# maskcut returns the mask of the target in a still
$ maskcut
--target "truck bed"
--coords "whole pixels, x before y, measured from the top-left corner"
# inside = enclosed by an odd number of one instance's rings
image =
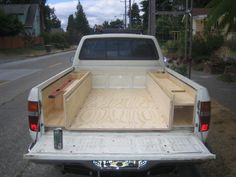
[[[147,129],[164,129],[169,128],[165,121],[152,98],[146,89],[92,89],[90,93],[71,126],[70,129],[74,130],[83,129],[140,129],[140,128]]]
[[[166,74],[152,72],[144,74],[144,76],[132,76],[140,79],[131,78],[127,73],[124,77],[119,73],[113,73],[111,83],[106,83],[103,85],[97,81],[101,80],[106,80],[99,74],[99,80],[95,73],[85,72],[73,72],[67,75],[50,85],[42,91],[43,120],[46,127],[61,127],[70,130],[149,130],[169,130],[173,127],[193,127],[193,119],[195,99],[195,93],[193,89],[177,80]],[[132,87],[124,85],[123,79],[133,83]],[[99,87],[96,86],[96,82],[98,83]],[[123,78],[120,82],[119,78]],[[139,83],[138,87],[135,83]]]

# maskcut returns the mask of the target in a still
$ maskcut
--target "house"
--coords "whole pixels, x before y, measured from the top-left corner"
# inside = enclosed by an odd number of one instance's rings
[[[39,5],[37,4],[9,4],[7,5],[0,5],[0,11],[1,9],[4,13],[13,15],[17,17],[20,22],[24,25],[25,32],[29,35],[35,36],[39,36],[40,34],[40,14]]]
[[[208,9],[206,8],[193,8],[192,12],[193,20],[193,35],[200,34],[202,34],[204,32],[205,24],[206,19],[208,15]]]

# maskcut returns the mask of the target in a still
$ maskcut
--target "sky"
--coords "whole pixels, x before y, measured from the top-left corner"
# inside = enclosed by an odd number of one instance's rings
[[[114,20],[118,18],[123,20],[124,8],[124,2],[120,2],[125,0],[80,0],[81,3],[85,12],[90,25],[92,27],[96,24],[102,24],[105,20],[108,21]],[[57,16],[61,21],[62,29],[66,29],[68,17],[70,14],[74,14],[76,12],[76,8],[78,1],[79,0],[47,0],[47,4],[51,7],[55,7],[55,12]],[[140,0],[132,0],[132,2],[135,2],[139,4]]]

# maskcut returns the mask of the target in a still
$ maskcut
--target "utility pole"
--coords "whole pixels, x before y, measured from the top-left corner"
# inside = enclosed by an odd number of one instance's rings
[[[188,37],[189,31],[188,27],[189,23],[189,17],[187,13],[188,7],[189,7],[188,2],[188,0],[186,0],[185,7],[186,5],[185,10],[185,44],[184,57],[185,61],[188,61],[188,40],[189,42]]]
[[[192,12],[193,4],[193,0],[185,0],[185,11],[160,11],[156,12],[156,15],[171,15],[173,16],[184,15],[185,19],[185,42],[184,46],[185,46],[184,54],[184,58],[188,63],[188,77],[191,78],[191,71],[192,49],[192,43],[193,27],[192,29],[193,21]],[[150,3],[151,0],[148,2]]]
[[[189,62],[189,66],[188,70],[189,69],[188,73],[188,77],[191,78],[192,61],[192,46],[193,30],[193,18],[192,14],[193,4],[193,0],[191,0],[190,3],[190,14],[189,12],[190,20],[190,25],[189,30],[190,28],[189,35],[189,59],[188,57]]]
[[[127,26],[127,7],[126,0],[125,1],[125,30]]]
[[[129,28],[132,29],[131,15],[131,8],[132,8],[131,4],[131,0],[129,0]]]
[[[121,1],[119,2],[125,3],[125,11],[124,18],[125,16],[124,21],[124,29],[126,29],[127,25],[127,0],[123,0],[125,1]]]
[[[156,0],[149,0],[149,11],[148,26],[148,34],[154,36],[155,36],[156,32]]]

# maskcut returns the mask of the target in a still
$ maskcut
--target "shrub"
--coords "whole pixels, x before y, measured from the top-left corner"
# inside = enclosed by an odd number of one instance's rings
[[[47,33],[43,33],[42,36],[44,38],[44,42],[46,46],[48,44],[52,44],[56,47],[54,48],[60,49],[69,48],[69,45],[66,39],[65,34],[66,33],[52,33],[54,34]]]
[[[178,51],[179,43],[178,41],[167,41],[165,44],[166,47],[170,53],[177,52]]]
[[[23,32],[24,28],[23,24],[14,16],[12,15],[8,15],[3,12],[0,9],[0,36],[13,36],[18,34],[22,32]]]
[[[76,32],[66,32],[65,34],[66,40],[67,40],[69,44],[73,44],[78,45],[79,41],[81,40],[82,36],[81,34],[77,34]]]
[[[208,34],[206,37],[206,44],[210,53],[218,49],[223,45],[224,41],[224,37],[220,34],[216,33],[218,34]]]
[[[187,76],[187,65],[182,64],[180,65],[172,65],[172,67],[171,68],[177,72],[182,75]]]
[[[65,37],[63,33],[55,33],[51,35],[51,42],[55,44],[62,44],[66,43],[66,41]]]
[[[198,37],[200,36],[196,37],[195,37],[193,41],[192,47],[193,51],[193,57],[206,56],[210,55],[210,52],[208,46],[207,48],[207,43],[205,39],[202,37]]]
[[[42,36],[44,40],[44,44],[46,45],[51,43],[51,35],[48,33],[44,33],[40,36]]]
[[[226,44],[231,50],[236,51],[236,36],[233,36],[232,38],[227,41],[226,40]]]
[[[211,56],[212,52],[218,49],[223,45],[224,41],[224,39],[222,35],[218,34],[211,34],[209,33],[205,36],[196,36],[193,41],[193,47],[192,45],[193,52],[192,52],[194,60],[196,63],[200,63],[200,62],[209,60],[210,56]]]

